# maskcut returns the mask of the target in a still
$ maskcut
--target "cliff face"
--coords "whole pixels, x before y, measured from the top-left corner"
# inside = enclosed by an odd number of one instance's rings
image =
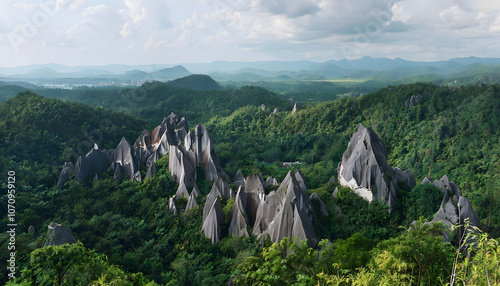
[[[357,194],[370,202],[374,200],[384,203],[389,206],[390,211],[397,200],[396,193],[398,189],[398,182],[406,183],[411,190],[415,185],[415,180],[409,171],[404,172],[398,168],[391,168],[387,162],[387,151],[384,144],[370,127],[367,128],[360,124],[357,131],[352,136],[348,146],[342,157],[342,161],[338,164],[338,179],[340,184],[350,188]]]

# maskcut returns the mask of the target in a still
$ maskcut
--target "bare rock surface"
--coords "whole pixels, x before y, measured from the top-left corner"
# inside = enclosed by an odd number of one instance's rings
[[[103,150],[98,147],[95,143],[94,146],[85,156],[79,156],[75,165],[74,169],[75,177],[75,181],[86,181],[90,179],[92,174],[95,174],[99,179],[103,171],[108,169],[109,166],[110,154],[107,150]]]
[[[316,235],[313,226],[317,224],[317,221],[310,198],[302,188],[306,182],[300,182],[303,178],[296,180],[296,174],[290,171],[279,187],[276,192],[272,192],[263,200],[259,203],[255,221],[253,228],[253,234],[260,238],[269,237],[273,243],[278,242],[285,237],[289,237],[293,239],[298,238],[300,240],[307,239],[310,246],[315,246],[317,242]]]
[[[53,246],[57,246],[65,244],[73,244],[77,242],[76,238],[73,235],[69,229],[62,225],[52,222],[48,225],[48,229],[46,237],[46,241],[43,247]]]
[[[74,164],[71,162],[67,163],[65,163],[60,173],[57,185],[59,189],[62,189],[63,188],[65,183],[71,180],[71,178],[74,172]]]
[[[246,205],[246,193],[242,190],[241,185],[238,190],[232,212],[232,216],[231,221],[229,227],[229,235],[236,236],[244,236],[248,237],[249,235],[247,229],[247,222]]]
[[[353,135],[338,167],[338,180],[341,185],[349,187],[357,194],[370,202],[374,200],[384,203],[391,209],[396,202],[396,192],[398,189],[398,182],[405,182],[411,190],[415,185],[415,181],[412,175],[408,172],[403,172],[398,168],[392,169],[387,162],[387,151],[383,143],[372,129],[371,127],[365,127],[360,124],[357,131]]]

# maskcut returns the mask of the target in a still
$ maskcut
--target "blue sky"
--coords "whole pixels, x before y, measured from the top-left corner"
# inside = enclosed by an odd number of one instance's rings
[[[2,0],[0,4],[0,67],[34,64],[55,63],[70,65],[145,64],[167,64],[224,61],[295,60],[325,61],[330,59],[357,58],[364,56],[393,58],[398,57],[410,60],[429,61],[471,56],[486,57],[500,57],[500,1],[482,0],[475,1],[455,0],[369,0],[213,0],[158,1],[148,0]]]

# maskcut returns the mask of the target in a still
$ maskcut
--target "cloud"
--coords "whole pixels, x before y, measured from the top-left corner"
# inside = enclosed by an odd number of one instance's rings
[[[262,11],[267,12],[274,15],[283,15],[290,18],[295,18],[307,15],[313,15],[322,9],[320,7],[321,3],[320,1],[300,0],[295,1],[279,0],[257,0],[253,5],[257,6]]]
[[[0,51],[5,55],[13,54],[13,50],[8,38],[9,33],[16,33],[22,36],[27,22],[45,20],[43,13],[48,16],[46,23],[36,26],[36,33],[19,46],[22,56],[4,58],[9,62],[33,61],[40,54],[54,62],[62,60],[86,63],[129,62],[167,63],[189,61],[281,59],[285,60],[310,59],[320,61],[345,57],[357,57],[368,55],[375,57],[399,57],[417,59],[445,59],[451,56],[499,56],[495,48],[500,36],[500,5],[497,1],[481,0],[470,2],[463,0],[337,0],[333,1],[323,0],[186,0],[182,2],[171,0],[152,1],[148,0],[50,0],[52,7],[42,6],[45,1],[21,0],[5,0],[0,3]]]

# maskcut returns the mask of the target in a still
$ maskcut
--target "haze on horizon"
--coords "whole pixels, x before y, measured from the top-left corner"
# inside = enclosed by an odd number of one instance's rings
[[[393,0],[355,1],[297,0],[292,2],[283,0],[266,1],[262,0],[189,0],[177,5],[173,0],[159,1],[135,0],[42,0],[38,1],[20,0],[5,0],[0,3],[0,66],[7,67],[35,64],[57,63],[67,65],[152,64],[200,63],[219,61],[302,60],[321,61],[346,58],[353,59],[365,56],[394,58],[398,57],[409,60],[424,61],[446,60],[457,57],[500,57],[498,46],[500,42],[500,2],[484,0],[474,1]]]

